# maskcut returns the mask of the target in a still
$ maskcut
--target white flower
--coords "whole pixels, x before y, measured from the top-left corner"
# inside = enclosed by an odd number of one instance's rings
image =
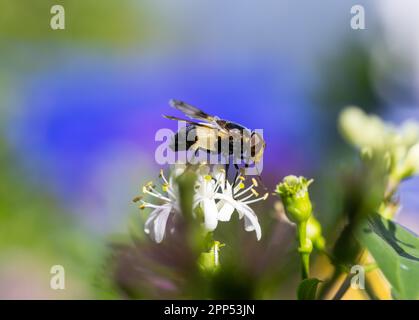
[[[248,204],[267,199],[268,193],[260,198],[256,191],[257,183],[255,179],[252,179],[252,184],[246,188],[244,184],[245,178],[239,174],[235,182],[234,186],[227,181],[225,171],[221,166],[214,166],[211,176],[209,166],[201,166],[197,171],[197,178],[194,193],[194,209],[200,207],[204,215],[204,225],[206,230],[211,232],[215,230],[219,221],[229,221],[234,211],[237,211],[240,219],[244,218],[245,231],[255,231],[258,241],[261,237],[261,229],[256,214],[249,206]],[[160,176],[162,180],[161,192],[150,182],[143,187],[143,193],[159,200],[161,204],[155,204],[144,201],[142,197],[138,197],[134,200],[141,202],[140,209],[151,208],[153,209],[146,221],[144,229],[146,233],[150,235],[153,240],[159,243],[163,240],[165,234],[167,222],[171,214],[180,214],[179,198],[177,186],[174,183],[174,178],[185,170],[181,167],[176,167],[172,172],[172,176],[167,180],[161,170]]]
[[[259,224],[258,219],[254,211],[248,205],[262,200],[266,200],[268,196],[268,192],[261,198],[255,189],[258,185],[255,179],[252,179],[252,184],[246,188],[244,184],[245,179],[240,174],[236,179],[234,187],[227,181],[223,184],[222,193],[216,193],[215,198],[220,200],[217,204],[218,212],[217,219],[220,221],[230,221],[232,215],[235,209],[238,213],[240,219],[244,218],[245,230],[248,231],[255,231],[257,239],[260,240],[261,236],[261,228]]]
[[[148,208],[152,208],[153,210],[148,217],[145,223],[144,229],[145,233],[150,235],[150,236],[155,242],[159,243],[163,240],[165,233],[167,222],[170,214],[179,214],[180,211],[179,206],[177,189],[173,182],[174,177],[170,176],[168,181],[165,177],[161,169],[160,176],[163,182],[161,188],[163,192],[159,192],[154,185],[150,182],[145,185],[142,190],[144,194],[157,198],[162,204],[159,205],[146,202],[140,198],[134,199],[141,202],[140,209]]]
[[[223,174],[221,170],[215,169],[216,174],[212,177],[209,173],[209,168],[205,166],[198,170],[196,190],[194,207],[200,206],[203,211],[204,215],[204,222],[205,228],[209,231],[215,230],[218,224],[218,211],[215,197],[224,182],[225,174]]]
[[[412,120],[408,120],[398,126],[382,121],[379,117],[372,115],[368,115],[360,109],[355,107],[349,107],[344,110],[340,117],[340,129],[349,142],[361,150],[361,154],[371,157],[374,153],[381,154],[388,163],[388,171],[395,180],[403,180],[419,173],[418,155],[419,149],[419,123]]]
[[[391,127],[386,125],[379,117],[372,115],[368,115],[362,110],[356,107],[348,107],[341,113],[339,121],[341,131],[350,143],[361,149],[368,147],[368,148],[379,149],[383,149],[389,141],[389,136],[393,130]]]
[[[416,121],[410,120],[406,120],[400,127],[398,136],[401,143],[402,144],[408,146],[406,147],[410,147],[419,142],[419,125]]]

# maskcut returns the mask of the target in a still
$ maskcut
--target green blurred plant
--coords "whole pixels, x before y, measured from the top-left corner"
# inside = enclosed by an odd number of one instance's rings
[[[0,15],[0,39],[14,43],[18,40],[23,41],[47,40],[54,41],[67,41],[84,43],[111,44],[131,44],[145,37],[150,30],[147,25],[148,21],[147,8],[144,4],[139,4],[132,0],[113,1],[109,0],[98,2],[94,0],[75,1],[67,0],[56,1],[52,0],[41,0],[37,1],[25,0],[16,1],[12,0],[2,0]],[[65,21],[66,29],[62,31],[53,31],[50,27],[51,7],[58,4],[65,8]],[[140,5],[142,10],[138,9]]]
[[[389,220],[393,219],[400,208],[397,193],[401,183],[419,173],[419,124],[412,121],[406,121],[400,127],[385,122],[377,116],[365,114],[361,109],[354,107],[349,107],[342,112],[339,121],[339,127],[344,137],[354,146],[358,149],[363,167],[361,179],[358,179],[358,201],[348,209],[349,222],[337,240],[332,255],[336,270],[334,275],[326,288],[330,289],[337,280],[340,273],[346,273],[350,279],[348,271],[350,266],[365,261],[367,249],[392,286],[394,295],[400,298],[419,298],[419,289],[414,285],[419,269],[417,236],[407,231],[398,230],[403,227]],[[406,239],[414,251],[403,249],[403,242],[394,236],[395,231]],[[344,281],[337,297],[341,297],[348,287],[348,281]],[[367,291],[372,298],[377,296],[370,286],[366,286]],[[411,252],[407,259],[406,252]],[[398,277],[393,276],[398,273]]]
[[[0,280],[6,285],[7,281],[2,277],[6,277],[10,273],[23,282],[13,284],[16,288],[13,292],[15,298],[112,298],[117,296],[110,281],[102,276],[103,259],[106,254],[106,247],[103,243],[104,238],[93,233],[61,208],[51,194],[29,182],[20,168],[16,159],[8,146],[0,139],[0,195]],[[66,290],[62,292],[52,290],[49,286],[50,267],[57,264],[61,265],[65,268],[66,276]],[[24,282],[27,277],[19,272],[32,273],[31,281],[40,285],[34,292],[38,292],[38,296],[28,297],[25,289],[18,289],[31,285]],[[0,297],[8,298],[10,293],[6,286],[0,287]]]

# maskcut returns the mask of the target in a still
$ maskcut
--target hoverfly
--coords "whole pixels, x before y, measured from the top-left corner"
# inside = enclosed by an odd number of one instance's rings
[[[200,122],[191,121],[173,116],[163,115],[168,119],[185,122],[187,126],[178,131],[175,135],[171,147],[175,152],[180,151],[192,151],[196,153],[201,150],[214,154],[223,154],[227,157],[234,156],[238,156],[240,160],[245,160],[245,167],[249,167],[249,163],[256,165],[261,161],[266,144],[262,137],[258,132],[252,131],[239,124],[210,115],[201,110],[182,101],[172,99],[169,103],[171,106],[180,111],[189,118],[200,121]],[[235,145],[238,140],[240,144],[239,154],[234,154],[236,150]],[[236,177],[240,168],[235,161]],[[226,168],[226,174],[228,173],[229,161],[227,161]],[[187,137],[192,136],[195,138],[188,141]],[[221,146],[228,146],[227,150]]]

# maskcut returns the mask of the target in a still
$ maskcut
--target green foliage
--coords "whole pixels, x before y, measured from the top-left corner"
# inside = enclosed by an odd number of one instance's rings
[[[99,43],[120,44],[131,43],[143,38],[150,29],[146,28],[147,18],[145,5],[142,10],[134,10],[139,4],[131,0],[114,1],[110,0],[106,1],[85,0],[81,1],[63,0],[58,1],[50,0],[41,0],[37,1],[29,0],[2,0],[0,14],[0,39],[10,39],[14,44],[16,40],[29,41],[40,40],[77,41],[89,43],[95,42]],[[50,27],[50,20],[53,15],[50,12],[52,5],[62,5],[65,10],[65,30],[53,32]]]
[[[419,237],[395,222],[386,219],[376,214],[367,219],[365,223],[361,225],[357,233],[357,236],[362,245],[366,247],[374,258],[377,264],[392,286],[396,297],[402,299],[419,299],[419,288],[418,284],[419,278]]]
[[[298,300],[315,300],[316,298],[316,294],[318,286],[321,282],[322,281],[316,278],[307,278],[309,279],[304,279],[300,284],[297,290],[297,296]]]
[[[0,269],[14,263],[10,260],[20,256],[27,264],[28,272],[33,268],[38,265],[41,270],[41,275],[47,275],[46,281],[42,278],[46,295],[51,293],[48,280],[49,269],[52,265],[59,264],[65,267],[69,297],[77,297],[86,298],[115,296],[109,286],[106,292],[102,290],[105,283],[104,279],[98,278],[106,248],[101,237],[95,236],[58,206],[50,195],[43,189],[30,184],[16,165],[17,163],[4,143],[0,139],[0,178],[2,182],[0,186]],[[84,289],[71,286],[76,283],[80,284]],[[0,291],[0,295],[5,292]]]

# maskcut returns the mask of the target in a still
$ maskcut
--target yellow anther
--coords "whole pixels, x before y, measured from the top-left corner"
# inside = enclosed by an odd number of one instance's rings
[[[245,177],[241,176],[240,176],[237,178],[243,181],[245,181]]]
[[[251,191],[256,197],[259,196],[259,193],[255,190],[253,188],[249,190],[251,190]]]
[[[164,176],[163,171],[163,169],[160,169],[159,176],[162,177]]]
[[[266,195],[263,196],[263,200],[266,200],[268,198],[269,194],[268,192],[264,194]]]
[[[135,196],[132,200],[134,203],[140,201],[142,198],[142,196]]]
[[[258,187],[258,183],[256,179],[254,178],[252,178],[252,182],[255,187]]]
[[[163,192],[167,192],[168,190],[169,185],[165,183],[165,184],[162,185],[162,188]]]
[[[141,205],[137,207],[142,210],[146,208],[145,204],[141,204]]]
[[[205,175],[204,178],[205,180],[210,181],[212,180],[212,177],[209,175]]]
[[[246,188],[245,187],[244,183],[241,183],[238,185],[240,189]]]

